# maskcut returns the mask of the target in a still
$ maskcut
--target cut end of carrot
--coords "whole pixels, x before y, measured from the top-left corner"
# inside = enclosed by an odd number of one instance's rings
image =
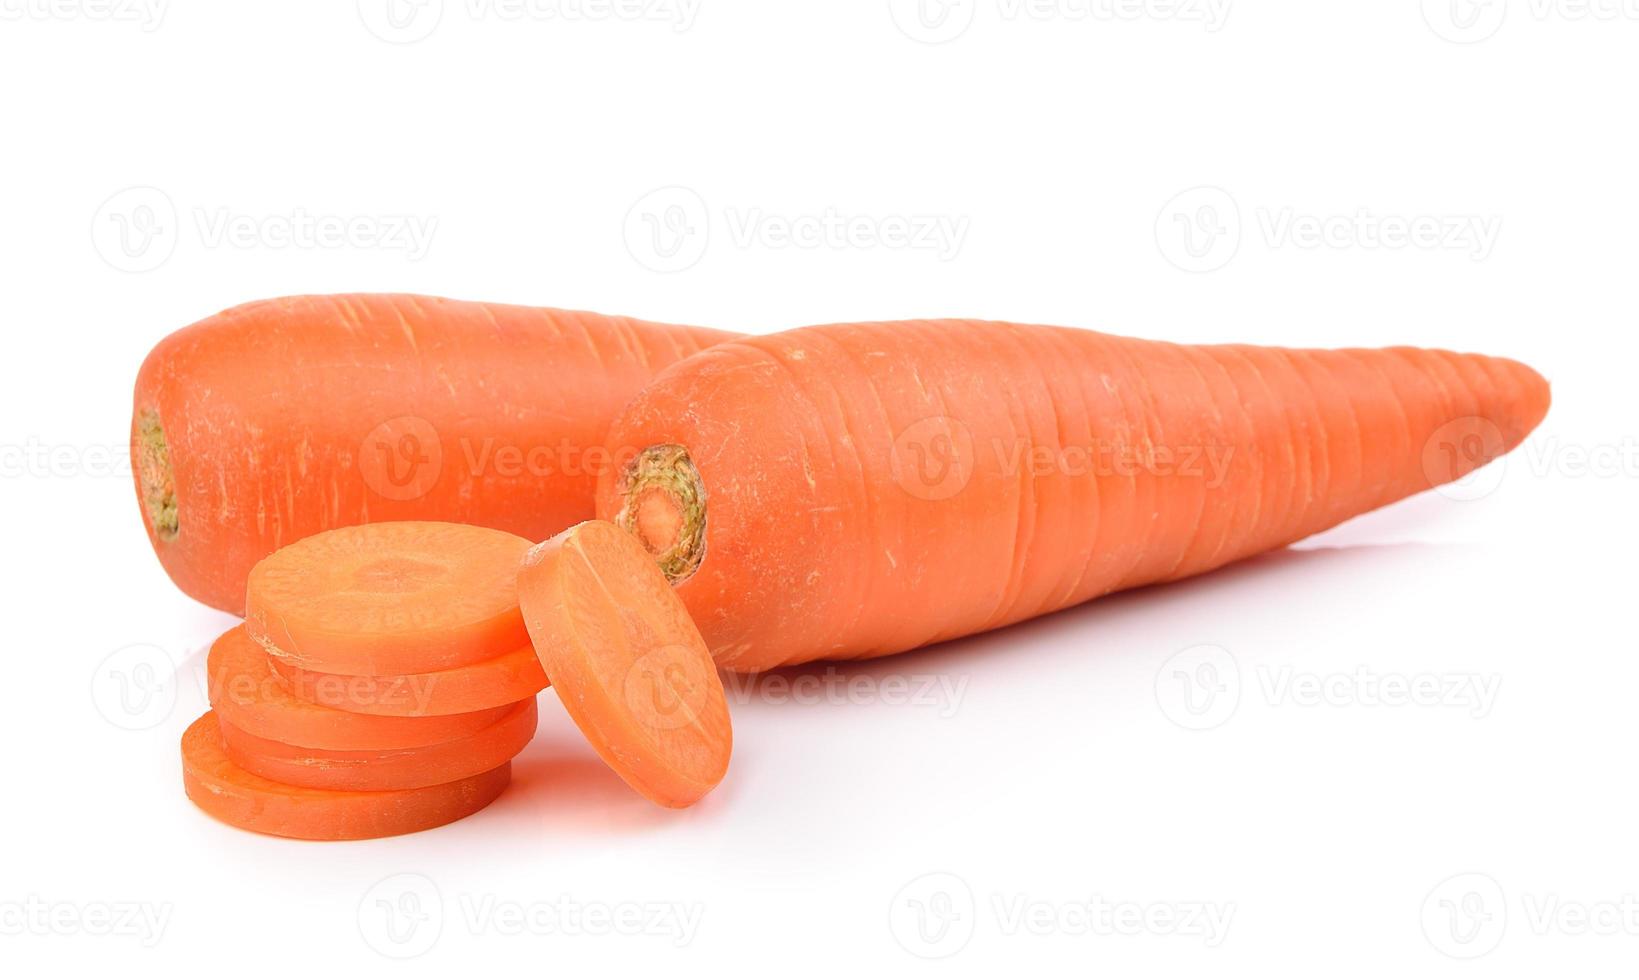
[[[686,448],[678,445],[667,444],[645,447],[628,466],[621,480],[622,505],[615,522],[638,539],[674,586],[696,572],[704,556],[706,517],[706,490]]]
[[[136,462],[141,487],[144,514],[158,539],[165,541],[173,539],[178,532],[178,517],[174,476],[171,466],[169,448],[162,423],[156,410],[145,410],[138,415],[136,446]]]

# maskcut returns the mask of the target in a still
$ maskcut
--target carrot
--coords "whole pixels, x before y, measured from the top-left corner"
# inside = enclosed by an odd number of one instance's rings
[[[632,537],[607,523],[587,521],[533,548],[518,576],[519,597],[534,646],[566,710],[604,760],[625,781],[654,802],[670,807],[690,806],[717,785],[725,774],[733,742],[724,689],[698,630],[658,569]]]
[[[479,663],[529,643],[516,596],[516,571],[531,543],[508,532],[468,525],[433,522],[393,522],[340,528],[302,539],[265,558],[252,569],[247,586],[245,629],[270,655],[297,666],[331,673],[374,675],[430,672]]]
[[[227,631],[212,645],[206,661],[210,702],[222,723],[260,737],[312,749],[393,750],[431,745],[471,735],[497,723],[507,714],[508,706],[435,717],[383,717],[356,713],[299,699],[286,687],[282,678],[274,672],[263,649],[250,639],[242,625]]]
[[[382,520],[440,520],[501,528],[537,541],[591,515],[601,438],[613,413],[659,369],[730,334],[578,312],[398,295],[293,296],[241,305],[179,330],[152,349],[137,378],[130,440],[135,481],[146,530],[163,567],[183,591],[213,607],[240,614],[250,567],[281,546],[330,528]]]
[[[458,716],[510,704],[531,696],[548,687],[547,677],[532,647],[526,646],[507,654],[466,666],[426,673],[383,676],[355,676],[307,670],[270,657],[266,661],[296,698],[353,713],[390,717]]]
[[[188,797],[207,814],[235,827],[277,836],[313,840],[355,840],[406,834],[443,825],[475,813],[494,801],[511,781],[511,763],[451,783],[418,789],[378,792],[339,792],[290,786],[258,777],[237,767],[225,756],[215,712],[208,712],[188,727],[181,740],[184,784]]]
[[[1126,588],[1183,578],[1304,538],[1359,514],[1460,476],[1520,443],[1547,413],[1548,384],[1530,368],[1506,359],[1409,348],[1334,351],[1167,344],[1061,328],[967,321],[824,325],[728,342],[662,372],[612,424],[609,440],[632,458],[601,477],[597,512],[637,535],[674,583],[721,667],[750,672],[817,659],[880,656],[1007,625]]]
[[[505,764],[523,750],[535,733],[538,718],[536,701],[532,698],[511,707],[501,721],[485,729],[444,743],[412,748],[385,750],[308,749],[263,738],[238,729],[219,717],[218,724],[224,750],[231,761],[244,771],[287,785],[342,791],[380,791],[410,789],[443,784],[483,773]]]

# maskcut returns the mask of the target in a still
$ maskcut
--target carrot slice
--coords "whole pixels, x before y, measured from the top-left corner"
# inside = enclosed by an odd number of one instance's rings
[[[247,588],[246,624],[251,636],[272,655],[303,668],[353,675],[385,675],[437,671],[490,659],[528,643],[515,594],[515,571],[530,542],[507,532],[475,526],[434,522],[397,522],[352,526],[314,535],[280,549],[252,568]]]
[[[264,658],[296,698],[354,713],[378,716],[449,716],[506,706],[534,695],[548,686],[546,675],[532,647],[526,646],[507,654],[471,665],[428,673],[373,676],[335,674],[304,669],[272,657]]]
[[[316,749],[303,748],[251,735],[218,718],[224,751],[239,768],[277,782],[317,789],[356,791],[373,791],[416,788],[446,783],[487,771],[511,760],[530,742],[537,725],[537,708],[533,698],[515,705],[500,722],[475,734],[435,745],[387,751]]]
[[[340,792],[298,787],[274,782],[248,772],[233,764],[223,751],[216,713],[208,712],[188,727],[181,740],[184,785],[187,796],[206,813],[235,827],[277,836],[311,840],[357,840],[405,834],[437,827],[475,813],[494,801],[511,781],[510,762],[460,780],[423,788],[380,792]]]
[[[685,807],[699,800],[723,778],[731,754],[732,730],[723,688],[701,635],[662,573],[636,538],[607,522],[584,522],[531,549],[518,578],[519,597],[534,647],[564,706],[606,763],[641,794],[666,807]]]
[[[319,749],[390,750],[432,745],[470,735],[496,724],[507,714],[508,706],[437,717],[374,717],[299,699],[270,665],[270,659],[240,625],[226,632],[213,644],[206,662],[210,703],[224,723],[258,736],[293,745]]]

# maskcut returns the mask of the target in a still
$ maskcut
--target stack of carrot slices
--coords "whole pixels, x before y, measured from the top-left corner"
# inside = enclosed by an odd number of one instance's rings
[[[506,532],[458,524],[402,521],[341,528],[298,541],[261,561],[248,578],[246,622],[218,638],[207,657],[211,710],[183,735],[184,784],[190,798],[212,816],[245,829],[304,839],[363,839],[425,830],[470,815],[495,800],[510,782],[511,760],[528,744],[537,726],[536,694],[548,684],[519,610],[517,575],[531,542]]]
[[[338,529],[298,541],[261,561],[249,575],[246,621],[216,640],[206,661],[212,710],[189,727],[182,740],[185,789],[201,809],[237,827],[288,837],[336,840],[386,836],[433,828],[479,811],[499,796],[511,779],[511,761],[532,739],[538,722],[535,695],[554,677],[560,701],[606,763],[632,787],[663,807],[689,807],[715,788],[726,772],[733,742],[726,698],[705,642],[661,571],[634,537],[612,524],[590,520],[534,547],[522,537],[474,526],[424,522],[382,523]]]

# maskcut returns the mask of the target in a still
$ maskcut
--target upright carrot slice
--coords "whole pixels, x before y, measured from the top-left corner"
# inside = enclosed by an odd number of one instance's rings
[[[339,792],[286,785],[257,776],[235,766],[224,753],[215,713],[208,712],[188,727],[181,740],[184,784],[188,797],[206,813],[235,827],[276,836],[312,840],[355,840],[393,836],[434,828],[476,813],[499,797],[511,780],[510,762],[451,783],[415,789],[378,792]]]
[[[591,313],[404,295],[352,294],[287,297],[243,304],[177,331],[153,347],[135,384],[131,438],[135,485],[150,542],[166,571],[184,592],[216,608],[241,614],[249,569],[279,547],[324,530],[374,521],[439,520],[501,528],[537,541],[591,516],[602,437],[612,416],[656,371],[731,334]]]
[[[294,695],[270,665],[270,659],[259,645],[250,639],[242,625],[227,631],[213,644],[207,658],[209,698],[222,723],[261,737],[311,749],[390,750],[427,746],[471,735],[499,722],[508,713],[509,705],[435,717],[381,717],[357,713],[303,700]]]
[[[1122,589],[1193,575],[1311,535],[1361,513],[1462,476],[1522,441],[1548,411],[1549,385],[1528,366],[1501,358],[1406,348],[1331,351],[1169,344],[1052,327],[970,321],[920,321],[819,326],[726,342],[666,370],[629,404],[610,429],[610,446],[637,450],[630,464],[602,478],[597,513],[637,534],[676,586],[721,667],[748,672],[817,659],[885,655],[1014,623]]]
[[[367,715],[413,717],[455,715],[503,707],[532,696],[549,686],[546,675],[532,647],[526,646],[507,654],[466,666],[428,673],[373,676],[334,674],[304,669],[273,657],[266,660],[296,698],[350,712]]]
[[[515,757],[532,739],[537,723],[537,707],[533,698],[512,707],[501,721],[481,731],[445,743],[395,750],[362,750],[306,749],[251,735],[218,718],[224,749],[229,759],[244,770],[280,783],[317,789],[363,791],[407,789],[447,783],[493,769]]]
[[[355,526],[321,533],[282,548],[252,568],[247,588],[246,625],[250,635],[272,655],[300,667],[341,674],[382,675],[429,672],[473,664],[522,647],[529,642],[516,599],[515,571],[530,542],[511,533],[474,526],[433,522],[398,522]]]
[[[531,550],[518,576],[519,597],[534,646],[567,712],[588,737],[603,760],[640,793],[665,807],[685,807],[700,799],[723,779],[731,753],[732,731],[723,688],[701,636],[666,580],[634,538],[609,523],[583,522]]]

